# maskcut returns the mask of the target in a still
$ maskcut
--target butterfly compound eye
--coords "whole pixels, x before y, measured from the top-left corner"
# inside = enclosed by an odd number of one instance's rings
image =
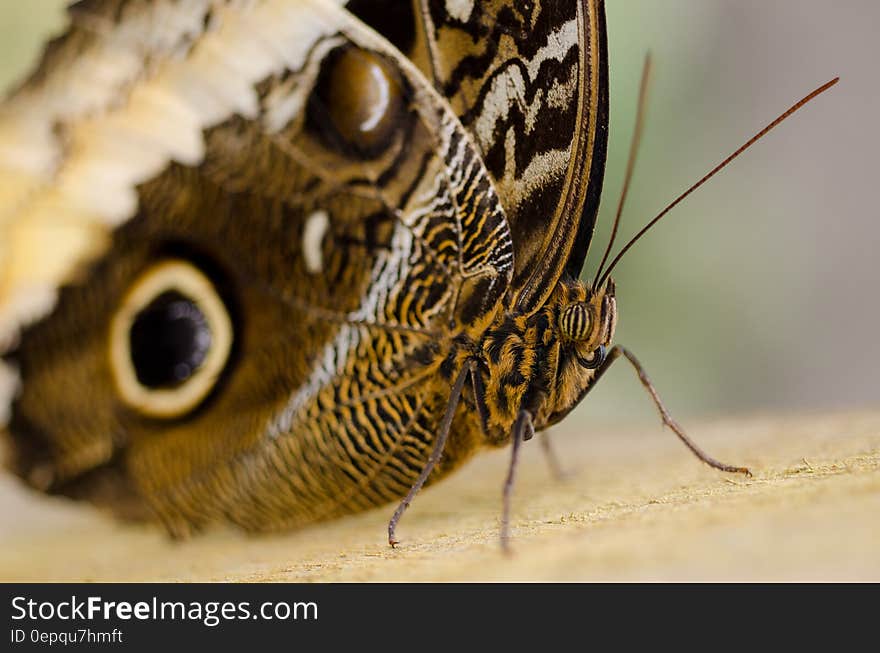
[[[119,395],[128,406],[147,416],[159,418],[178,417],[193,410],[213,389],[229,358],[233,339],[233,327],[226,307],[210,280],[192,264],[181,260],[169,260],[157,264],[144,273],[133,283],[112,320],[110,332],[110,364]]]
[[[592,330],[593,319],[591,310],[584,304],[580,303],[576,303],[568,306],[564,309],[560,317],[560,330],[563,337],[569,340],[574,341],[586,340],[589,336]]]
[[[401,81],[396,72],[386,60],[377,54],[354,47],[342,47],[331,53],[324,62],[309,105],[310,121],[321,126],[326,140],[339,149],[350,150],[365,156],[376,156],[386,148],[389,140],[400,123],[403,104]]]

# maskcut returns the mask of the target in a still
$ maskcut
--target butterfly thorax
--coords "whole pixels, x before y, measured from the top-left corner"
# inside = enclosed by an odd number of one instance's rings
[[[617,318],[613,280],[594,292],[581,281],[560,280],[552,295],[541,309],[529,315],[505,313],[501,315],[487,332],[479,350],[482,397],[484,427],[489,443],[502,444],[509,441],[512,426],[520,410],[526,410],[532,415],[535,428],[539,430],[558,421],[579,403],[590,387],[613,339]]]

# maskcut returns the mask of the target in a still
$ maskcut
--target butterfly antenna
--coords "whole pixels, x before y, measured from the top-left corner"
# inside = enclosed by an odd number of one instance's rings
[[[793,105],[720,163],[708,173],[679,196],[664,209],[628,242],[617,255],[599,279],[595,286],[597,288],[601,287],[607,277],[630,248],[670,211],[692,193],[782,122],[812,100],[832,87],[840,80],[836,77],[819,87]]]
[[[652,70],[652,59],[649,51],[645,56],[640,84],[635,124],[630,146],[626,170],[620,197],[609,241],[595,275],[595,279],[599,278],[614,244],[634,170],[641,139],[647,106],[648,89]],[[597,285],[593,287],[594,291],[601,286]]]

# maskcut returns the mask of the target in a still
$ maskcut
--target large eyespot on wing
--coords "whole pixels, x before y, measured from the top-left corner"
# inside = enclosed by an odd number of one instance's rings
[[[593,234],[603,180],[608,128],[608,81],[604,7],[603,0],[547,0],[540,2],[436,2],[385,0],[350,0],[347,7],[405,51],[444,95],[477,144],[505,207],[515,246],[516,269],[513,282],[517,308],[529,312],[543,305],[563,272],[578,278]]]
[[[62,125],[93,158],[84,170],[78,160],[63,161],[60,173],[83,188],[96,166],[114,177],[93,196],[115,211],[107,229],[108,247],[72,266],[89,274],[66,275],[53,312],[23,331],[15,356],[24,382],[13,408],[11,429],[22,475],[51,480],[39,485],[60,491],[103,470],[120,470],[170,529],[181,534],[209,520],[229,520],[251,529],[282,528],[392,500],[410,488],[428,456],[450,385],[439,370],[451,316],[462,330],[476,330],[498,310],[513,270],[513,251],[506,219],[493,184],[468,134],[422,74],[374,33],[325,0],[267,1],[218,7],[217,29],[203,34],[184,52],[149,70],[105,116]],[[222,383],[174,407],[160,418],[119,392],[120,369],[148,391],[173,387],[174,364],[147,371],[130,350],[134,327],[166,324],[179,295],[198,305],[203,290],[150,282],[151,272],[168,260],[184,260],[206,275],[232,319],[234,359],[222,369]],[[132,144],[119,136],[120,122],[141,95],[140,85],[160,88],[164,102],[147,111],[134,140],[162,153],[162,167],[148,171],[137,157],[114,157],[115,149],[92,149],[112,141],[124,154]],[[166,104],[196,117],[202,156],[184,160],[162,147],[170,139],[164,130],[189,128],[161,120]],[[336,93],[350,93],[355,108],[374,83],[391,94],[383,111],[347,122],[346,114],[315,114]],[[190,334],[214,329],[203,302],[197,316],[187,309]],[[120,309],[141,286],[150,289],[120,318]],[[115,356],[110,341],[123,343],[128,330],[130,351]],[[194,369],[200,370],[198,347],[183,348]],[[238,99],[222,111],[212,100],[231,93]],[[65,201],[69,187],[52,185],[46,191]],[[352,86],[318,81],[367,79]],[[343,67],[332,54],[358,57]],[[467,293],[471,280],[479,280],[480,293]],[[132,206],[117,200],[134,196]]]
[[[178,260],[165,260],[153,266],[139,277],[128,291],[112,319],[109,332],[110,366],[119,395],[125,404],[144,415],[159,418],[180,417],[195,409],[213,389],[230,358],[233,340],[233,325],[227,308],[209,279],[189,262]]]

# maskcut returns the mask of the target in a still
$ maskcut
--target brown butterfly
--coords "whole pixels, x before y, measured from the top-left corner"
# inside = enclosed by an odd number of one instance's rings
[[[242,4],[209,0],[87,0],[74,5],[69,33],[49,46],[37,72],[0,107],[0,344],[19,385],[8,422],[14,470],[39,489],[90,499],[127,515],[155,515],[178,537],[214,521],[228,521],[252,531],[284,529],[402,499],[388,529],[394,545],[396,523],[424,482],[441,478],[482,447],[512,444],[502,536],[506,542],[510,492],[520,443],[566,416],[619,356],[630,359],[668,424],[702,461],[725,471],[748,472],[716,461],[700,451],[670,417],[634,356],[612,342],[617,318],[612,268],[655,219],[604,268],[613,239],[591,285],[578,280],[596,220],[604,170],[608,123],[608,66],[603,2],[253,0]]]

